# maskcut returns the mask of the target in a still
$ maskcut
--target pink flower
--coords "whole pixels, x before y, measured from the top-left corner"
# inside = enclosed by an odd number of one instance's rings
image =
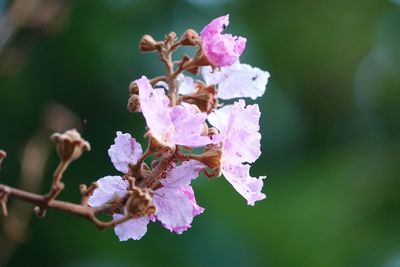
[[[248,205],[254,205],[255,202],[265,198],[265,194],[261,192],[264,176],[257,178],[251,177],[249,173],[250,165],[245,163],[252,163],[261,155],[260,144],[261,136],[259,132],[259,126],[260,112],[257,104],[251,105],[246,107],[244,100],[238,100],[229,111],[229,118],[225,120],[225,124],[220,123],[221,131],[220,135],[223,141],[223,151],[221,160],[222,172],[226,178],[232,185],[247,201]]]
[[[207,57],[211,63],[219,67],[231,65],[235,63],[245,49],[246,39],[242,37],[237,37],[230,34],[221,34],[224,29],[228,26],[229,22],[229,14],[221,17],[217,18],[212,21],[201,31],[201,35],[202,45],[204,53]]]
[[[114,229],[121,242],[130,239],[138,240],[143,237],[147,231],[147,226],[150,220],[158,220],[166,228],[179,234],[191,227],[192,222],[194,217],[202,213],[204,209],[197,205],[192,187],[190,185],[191,180],[195,179],[200,171],[206,167],[202,164],[193,160],[188,160],[179,165],[173,167],[168,173],[165,179],[161,180],[163,187],[154,190],[153,201],[156,207],[156,213],[150,217],[148,216],[132,219],[124,223],[117,225]],[[117,133],[114,144],[109,148],[109,155],[115,167],[119,170],[128,170],[130,164],[135,164],[142,153],[141,146],[128,134]],[[121,176],[105,176],[97,181],[98,187],[89,199],[89,206],[96,207],[112,202],[117,197],[122,198],[127,194],[129,185]],[[125,215],[119,214],[113,214],[114,219],[120,218]]]
[[[136,80],[136,84],[138,85],[141,110],[148,126],[153,137],[163,142],[192,147],[199,147],[204,146],[212,142],[210,138],[202,135],[207,114],[202,112],[194,105],[184,103],[180,105],[169,107],[169,100],[163,89],[153,89],[148,79],[144,76],[140,79]]]

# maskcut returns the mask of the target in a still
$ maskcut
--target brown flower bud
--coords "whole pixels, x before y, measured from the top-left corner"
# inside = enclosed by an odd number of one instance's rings
[[[91,148],[89,143],[85,140],[84,140],[76,129],[71,129],[73,130],[69,130],[62,134],[56,133],[51,136],[51,140],[56,143],[56,148],[59,156],[61,160],[65,162],[74,160],[80,157],[84,151],[90,151]]]
[[[198,75],[200,72],[200,67],[192,67],[194,68],[187,69],[187,71],[194,75]]]
[[[216,129],[218,128],[212,127],[208,129],[208,136],[218,135],[219,133],[220,132]]]
[[[211,169],[215,171],[215,176],[217,177],[221,175],[221,164],[222,150],[217,148],[216,149],[212,149],[207,151],[202,154],[198,155],[194,154],[190,155],[190,158],[198,161],[204,164]]]
[[[199,40],[199,36],[197,32],[196,31],[192,29],[189,29],[185,31],[185,32],[182,36],[180,40],[180,42],[182,45],[189,46],[193,46],[197,45]]]
[[[140,42],[139,49],[142,52],[152,52],[159,49],[158,48],[160,43],[155,41],[152,36],[146,34],[146,35],[143,36]]]
[[[138,218],[143,216],[150,215],[154,214],[156,210],[156,206],[152,203],[152,198],[148,190],[136,187],[134,187],[133,189],[132,187],[132,192],[126,203],[127,210],[130,215],[133,218]]]
[[[214,85],[207,86],[200,82],[197,82],[196,85],[197,90],[194,94],[186,95],[182,96],[182,101],[188,103],[196,105],[202,112],[210,113],[218,104],[218,101],[216,95],[217,95],[217,91]]]
[[[129,92],[132,94],[139,94],[139,89],[135,81],[132,81],[129,86]]]
[[[140,112],[140,103],[139,96],[136,94],[132,94],[128,101],[127,108],[130,112],[134,113],[136,112]]]

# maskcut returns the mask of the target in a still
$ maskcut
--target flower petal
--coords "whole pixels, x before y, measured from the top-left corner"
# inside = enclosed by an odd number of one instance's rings
[[[196,178],[201,170],[206,168],[207,167],[203,164],[197,161],[193,160],[183,162],[181,165],[175,167],[168,173],[166,178],[162,180],[161,181],[162,184],[167,187],[172,188],[178,188],[191,185],[190,184],[191,180]]]
[[[218,85],[218,98],[225,99],[229,99],[247,97],[254,99],[261,96],[265,93],[267,83],[270,76],[268,72],[255,67],[251,67],[250,65],[237,62],[230,66],[222,67],[218,70],[214,70],[210,67],[202,67],[202,74],[207,84]]]
[[[192,94],[196,92],[196,85],[193,78],[189,76],[187,76],[181,73],[181,74],[178,75],[176,79],[178,83],[177,87],[179,87],[179,94],[184,95]]]
[[[139,93],[140,105],[142,113],[145,118],[147,125],[154,137],[163,141],[164,135],[169,127],[171,127],[171,119],[169,113],[168,104],[169,106],[169,100],[165,93],[164,89],[153,89],[147,77],[143,76],[141,78],[135,81],[139,89]]]
[[[149,222],[149,217],[145,216],[138,218],[129,220],[114,227],[114,231],[117,236],[118,236],[120,241],[126,241],[130,239],[137,240],[141,239],[146,233],[147,231],[147,226]],[[114,220],[121,218],[124,215],[118,214],[114,214],[113,217]]]
[[[220,130],[225,126],[230,116],[233,105],[226,105],[221,108],[217,109],[216,108],[213,112],[208,115],[207,119],[210,124]]]
[[[89,198],[88,204],[93,207],[100,206],[113,200],[117,196],[121,198],[125,196],[128,188],[128,182],[124,180],[119,176],[105,176],[107,177],[100,178],[97,182],[98,187]]]
[[[204,129],[203,125],[207,117],[207,113],[202,113],[195,105],[183,103],[183,104],[172,107],[170,115],[173,125],[174,129],[171,135],[170,142],[180,145],[192,147],[200,147],[211,143],[211,139],[207,136],[202,136]]]
[[[187,196],[182,190],[174,188],[163,187],[155,191],[155,193],[153,197],[153,201],[157,208],[155,215],[158,220],[163,224],[163,226],[171,231],[174,231],[180,234],[182,231],[187,229],[191,225],[193,218],[193,206],[190,200]]]
[[[226,15],[215,19],[206,26],[201,32],[202,46],[204,53],[211,62],[215,65],[220,67],[227,66],[234,64],[238,59],[242,53],[245,47],[246,43],[246,39],[242,37],[237,37],[230,34],[221,34],[224,29],[226,28],[229,23],[229,15]]]
[[[266,195],[261,192],[263,185],[263,181],[261,181],[267,177],[263,176],[256,178],[252,178],[249,174],[250,165],[244,164],[232,165],[225,162],[223,166],[222,172],[227,180],[230,182],[237,192],[238,192],[247,200],[247,204],[253,206],[255,202],[260,200],[265,199]]]
[[[229,119],[226,122],[221,131],[221,135],[225,138],[223,156],[224,160],[233,164],[247,162],[252,163],[261,155],[260,145],[261,135],[259,132],[259,126],[260,112],[257,104],[246,106],[244,100],[240,100],[234,104],[231,110]]]
[[[123,134],[122,132],[118,131],[117,136],[114,140],[114,144],[108,149],[108,154],[115,168],[119,171],[125,174],[128,173],[129,168],[129,164],[135,165],[140,156],[142,155],[143,151],[141,146],[135,139],[131,137],[131,135],[127,133]]]
[[[191,186],[184,186],[186,187],[182,187],[181,189],[186,195],[190,201],[193,209],[192,210],[192,215],[195,216],[196,216],[204,212],[205,209],[199,206],[196,201],[193,189]]]

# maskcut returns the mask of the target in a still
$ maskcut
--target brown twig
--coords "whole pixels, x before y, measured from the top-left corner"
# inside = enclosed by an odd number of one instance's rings
[[[46,209],[52,209],[61,211],[79,216],[84,218],[88,220],[102,230],[107,228],[112,227],[129,219],[129,218],[107,221],[109,222],[100,221],[96,216],[96,215],[105,211],[111,207],[108,205],[104,205],[100,207],[93,208],[86,205],[75,204],[68,202],[57,200],[47,201],[47,197],[42,195],[37,194],[0,184],[0,192],[7,193],[9,197],[12,197],[38,206],[39,207],[43,207]]]

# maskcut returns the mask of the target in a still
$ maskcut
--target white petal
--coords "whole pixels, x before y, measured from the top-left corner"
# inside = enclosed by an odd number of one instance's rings
[[[127,133],[123,134],[119,130],[113,144],[108,151],[108,154],[115,168],[119,171],[125,174],[128,173],[129,168],[128,165],[130,164],[134,165],[141,156],[143,152],[141,145],[133,138]]]
[[[147,231],[147,226],[149,222],[149,218],[148,216],[144,216],[136,219],[132,219],[125,222],[114,227],[114,231],[117,236],[118,236],[120,241],[126,241],[130,239],[137,240],[141,239],[146,233]],[[120,214],[114,214],[112,219],[118,219],[124,216]]]
[[[221,108],[217,109],[216,109],[211,113],[208,115],[207,119],[210,124],[220,130],[225,126],[230,116],[231,108],[232,110],[233,105],[226,105]]]
[[[92,196],[90,196],[88,204],[93,207],[97,207],[109,202],[113,200],[117,196],[121,198],[125,196],[129,184],[119,176],[107,176],[102,178],[97,181],[98,188],[94,192]]]
[[[182,73],[178,75],[176,79],[178,83],[177,85],[179,88],[179,94],[184,95],[186,95],[191,94],[196,92],[196,85],[193,78],[189,76],[186,76]]]
[[[265,93],[267,83],[270,76],[268,72],[255,67],[253,67],[247,64],[241,64],[237,61],[234,65],[223,67],[219,70],[212,71],[211,67],[202,67],[202,74],[207,84],[213,84],[218,86],[218,98],[225,99],[248,97],[255,99],[261,96]]]

